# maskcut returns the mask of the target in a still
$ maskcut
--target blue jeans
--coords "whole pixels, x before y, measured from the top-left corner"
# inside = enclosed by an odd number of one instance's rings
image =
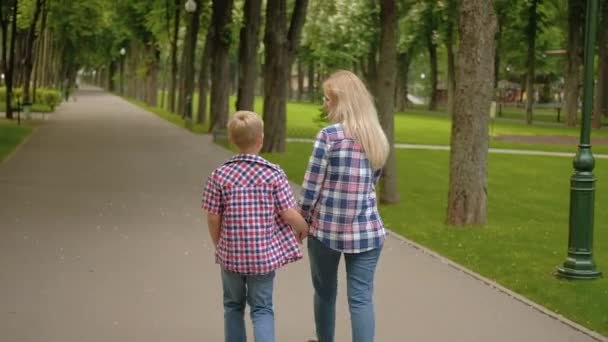
[[[373,287],[375,270],[381,251],[381,247],[362,253],[344,253],[347,277],[347,293],[352,327],[352,336],[353,342],[374,342],[375,330],[375,317],[373,301]],[[313,286],[315,291],[314,298],[314,312],[317,336],[318,342],[333,342],[335,333],[335,322],[337,287],[337,277],[338,267],[342,253],[331,249],[315,238],[308,237],[308,248]]]
[[[223,297],[224,309],[224,320],[225,342],[243,342],[247,341],[244,318],[245,303],[249,303],[251,317],[254,328],[254,336],[256,342],[275,342],[275,336],[273,304],[272,298],[273,296],[273,284],[275,272],[262,275],[247,275],[239,274],[226,270],[222,270]]]

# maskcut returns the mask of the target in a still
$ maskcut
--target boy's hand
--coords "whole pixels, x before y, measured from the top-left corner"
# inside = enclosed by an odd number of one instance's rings
[[[295,231],[296,237],[299,243],[302,243],[304,239],[306,239],[309,233],[309,228],[307,225],[305,230],[302,230],[294,229]]]
[[[281,213],[282,218],[293,228],[295,233],[296,237],[300,243],[305,239],[308,234],[309,230],[309,226],[299,212],[293,208],[289,208]]]

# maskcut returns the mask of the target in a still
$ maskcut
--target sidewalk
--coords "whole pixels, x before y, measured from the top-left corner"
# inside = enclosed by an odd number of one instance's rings
[[[192,134],[140,109],[117,97],[86,87],[78,94],[78,102],[65,103],[13,156],[0,165],[0,342],[141,342],[223,341],[223,323],[219,269],[214,263],[212,249],[200,209],[200,194],[207,175],[231,154],[210,142],[210,137]],[[448,341],[461,342],[484,341],[585,342],[598,340],[552,317],[462,270],[455,265],[400,238],[391,235],[385,246],[378,271],[376,286],[377,342],[418,341]],[[315,337],[312,310],[312,292],[307,259],[280,270],[277,275],[275,301],[278,342],[300,342]],[[344,281],[340,282],[336,341],[351,341]]]

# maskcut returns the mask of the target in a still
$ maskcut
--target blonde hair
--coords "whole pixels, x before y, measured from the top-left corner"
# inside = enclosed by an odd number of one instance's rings
[[[372,169],[376,170],[383,167],[388,157],[390,147],[386,136],[380,124],[374,102],[373,98],[363,83],[356,75],[349,71],[340,70],[334,73],[324,82],[323,87],[325,94],[329,99],[330,103],[328,107],[330,117],[332,121],[342,123],[345,129],[355,140],[361,144],[371,165]]]
[[[263,134],[263,122],[259,115],[254,112],[248,111],[238,111],[233,114],[227,125],[228,133],[230,141],[240,149],[243,150],[252,147]]]

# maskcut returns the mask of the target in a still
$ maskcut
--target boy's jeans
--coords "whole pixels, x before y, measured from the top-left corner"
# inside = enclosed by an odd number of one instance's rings
[[[373,286],[375,269],[381,252],[381,247],[373,250],[357,254],[344,253],[346,263],[347,281],[347,293],[352,325],[352,342],[374,342],[375,330],[375,318],[373,302]],[[314,301],[314,312],[318,342],[334,342],[338,266],[342,253],[331,249],[315,238],[308,236],[308,248],[313,285],[315,290]]]
[[[254,330],[255,342],[275,342],[274,316],[272,299],[273,291],[273,283],[275,272],[262,275],[245,275],[239,274],[226,270],[222,270],[225,342],[244,342],[247,340],[244,320],[244,313],[246,302],[249,303]]]

